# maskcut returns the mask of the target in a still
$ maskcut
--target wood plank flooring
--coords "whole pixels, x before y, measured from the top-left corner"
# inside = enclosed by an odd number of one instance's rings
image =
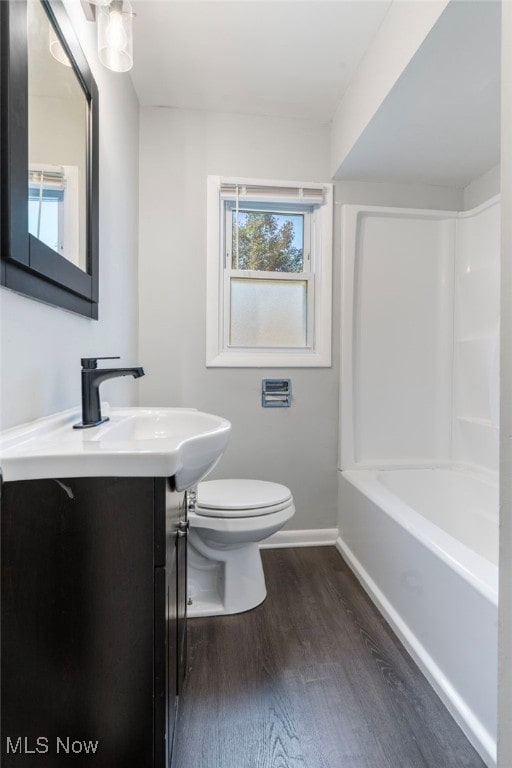
[[[235,616],[189,620],[189,667],[185,689],[180,701],[174,768],[485,768],[484,764],[383,619],[334,547],[264,550],[262,554],[268,590],[267,600],[255,610]]]

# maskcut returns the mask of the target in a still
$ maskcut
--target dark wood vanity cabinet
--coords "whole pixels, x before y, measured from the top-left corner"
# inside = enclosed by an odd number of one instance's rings
[[[101,768],[170,768],[177,696],[183,678],[186,637],[186,495],[172,492],[169,481],[163,478],[81,478],[75,479],[25,481],[4,483],[1,490],[1,763],[4,768],[62,766],[69,757],[74,765]]]

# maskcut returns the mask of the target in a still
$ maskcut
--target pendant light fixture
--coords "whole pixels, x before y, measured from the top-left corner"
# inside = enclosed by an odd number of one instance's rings
[[[134,15],[129,0],[112,0],[108,4],[101,0],[95,0],[98,42],[98,55],[102,64],[114,72],[127,72],[133,67],[133,35],[132,24]]]

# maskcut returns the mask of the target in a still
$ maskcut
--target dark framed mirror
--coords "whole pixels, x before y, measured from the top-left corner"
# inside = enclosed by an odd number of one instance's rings
[[[11,289],[44,302],[96,319],[98,315],[98,92],[88,64],[61,0],[0,0],[1,80],[1,284]]]

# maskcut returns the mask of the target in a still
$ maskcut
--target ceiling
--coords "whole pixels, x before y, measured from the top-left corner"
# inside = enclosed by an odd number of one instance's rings
[[[463,187],[500,161],[500,27],[501,5],[496,0],[451,2],[338,171],[337,176],[344,179],[408,182]]]
[[[133,80],[141,105],[174,107],[308,119],[328,123],[391,4],[390,0],[135,0]],[[452,0],[335,175],[343,179],[427,184],[463,187],[500,161],[500,4],[499,0]]]
[[[139,0],[133,3],[137,16],[134,25],[134,65],[132,77],[141,105],[176,107],[311,119],[328,122],[391,4],[390,0],[162,0]]]

